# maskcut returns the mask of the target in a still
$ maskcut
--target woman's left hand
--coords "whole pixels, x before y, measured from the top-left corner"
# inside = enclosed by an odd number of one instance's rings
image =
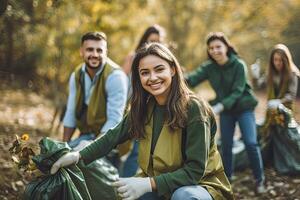
[[[122,198],[124,200],[133,200],[137,199],[143,195],[148,192],[152,192],[151,182],[149,177],[145,178],[133,177],[131,178],[121,178],[117,181],[113,183],[113,186],[116,187],[119,194]]]
[[[224,105],[221,103],[217,103],[216,105],[212,106],[212,108],[213,112],[217,115],[221,113],[224,109]]]

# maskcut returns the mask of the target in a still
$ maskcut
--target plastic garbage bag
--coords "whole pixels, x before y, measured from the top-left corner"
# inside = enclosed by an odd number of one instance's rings
[[[117,199],[117,194],[115,190],[112,186],[112,182],[116,181],[119,176],[117,169],[105,158],[101,158],[94,161],[87,165],[85,165],[83,161],[81,161],[76,165],[79,167],[83,174],[90,194],[92,199],[95,200],[101,199],[102,200],[112,200]],[[75,147],[74,145],[73,150],[79,151],[81,150],[92,142],[92,140],[86,139],[88,140],[82,139]]]
[[[84,163],[79,161],[78,166],[81,170],[83,174],[90,194],[92,199],[95,200],[101,199],[102,200],[114,200],[118,199],[118,196],[116,191],[113,186],[111,186],[112,182],[117,181],[115,180],[119,177],[117,169],[104,158],[101,158],[94,161],[88,165],[84,165]]]
[[[280,104],[278,108],[272,110],[268,110],[264,124],[257,126],[258,140],[259,144],[261,148],[262,156],[265,164],[273,166],[277,172],[285,174],[300,174],[300,127],[295,120],[290,109],[286,108],[283,104]],[[249,162],[246,154],[246,150],[245,149],[241,151],[233,151],[235,168],[241,169],[248,166]]]
[[[281,107],[279,110],[279,115],[282,115],[285,123],[282,125],[273,125],[270,129],[271,133],[270,134],[272,138],[272,143],[273,161],[275,169],[280,173],[285,174],[300,174],[300,128],[292,116],[291,111],[285,107]]]
[[[29,183],[26,187],[24,194],[23,199],[28,200],[41,200],[39,199],[48,200],[56,199],[65,200],[91,200],[83,175],[80,169],[75,165],[59,169],[59,170],[56,174],[52,175],[50,173],[51,166],[53,165],[56,160],[66,153],[70,151],[70,149],[66,143],[62,142],[55,141],[48,138],[43,138],[39,143],[41,151],[39,155],[33,157],[32,161],[33,160],[37,166],[40,171],[44,173],[44,175]]]
[[[290,109],[287,108],[281,103],[277,109],[269,110],[267,112],[265,123],[257,125],[257,132],[258,142],[260,146],[263,160],[266,165],[274,166],[275,170],[280,173],[287,174],[300,174],[300,127],[295,120]],[[239,170],[243,169],[249,166],[249,162],[244,144],[239,140],[235,140],[233,144],[233,157],[234,169]]]

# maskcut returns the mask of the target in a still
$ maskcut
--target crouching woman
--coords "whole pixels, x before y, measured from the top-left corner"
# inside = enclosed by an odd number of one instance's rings
[[[216,124],[214,116],[208,104],[196,97],[186,86],[181,69],[176,58],[164,45],[156,43],[151,43],[138,50],[132,64],[132,89],[131,110],[124,118],[120,124],[79,152],[68,153],[62,157],[52,166],[51,173],[55,173],[61,167],[75,164],[81,159],[87,164],[105,155],[117,145],[131,139],[138,140],[139,144],[138,163],[143,172],[135,177],[125,178],[120,178],[113,184],[122,198],[126,200],[137,199],[170,199],[174,200],[199,199],[215,200],[224,199],[233,199],[233,195],[229,181],[225,175],[222,162],[215,142]]]

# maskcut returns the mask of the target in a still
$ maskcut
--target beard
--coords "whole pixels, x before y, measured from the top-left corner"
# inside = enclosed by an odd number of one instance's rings
[[[86,66],[90,69],[94,70],[98,70],[101,66],[103,62],[102,63],[102,59],[98,58],[90,57],[85,61]],[[97,59],[99,63],[97,66],[91,66],[89,63],[89,61],[92,59]]]

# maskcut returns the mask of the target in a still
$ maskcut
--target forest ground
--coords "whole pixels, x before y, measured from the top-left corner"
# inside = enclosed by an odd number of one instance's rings
[[[11,146],[16,134],[21,135],[24,133],[28,133],[30,137],[30,142],[37,145],[39,140],[43,137],[48,136],[56,138],[61,138],[62,130],[60,127],[56,133],[51,129],[55,107],[51,99],[47,99],[44,95],[34,92],[26,86],[11,86],[4,82],[0,84],[0,173],[0,199],[7,200],[21,199],[21,196],[25,188],[27,182],[11,160],[11,156],[8,151]],[[269,165],[265,170],[267,191],[265,194],[258,196],[254,193],[254,180],[249,169],[241,171],[235,173],[235,179],[232,183],[236,199],[258,199],[295,200],[300,199],[300,176],[288,176],[279,174]],[[258,120],[264,116],[266,101],[266,97],[265,92],[255,92],[259,100],[259,104],[255,111]],[[300,112],[299,107],[300,103],[300,99],[297,99],[295,119],[300,122]],[[202,88],[198,95],[208,98],[214,95]]]

